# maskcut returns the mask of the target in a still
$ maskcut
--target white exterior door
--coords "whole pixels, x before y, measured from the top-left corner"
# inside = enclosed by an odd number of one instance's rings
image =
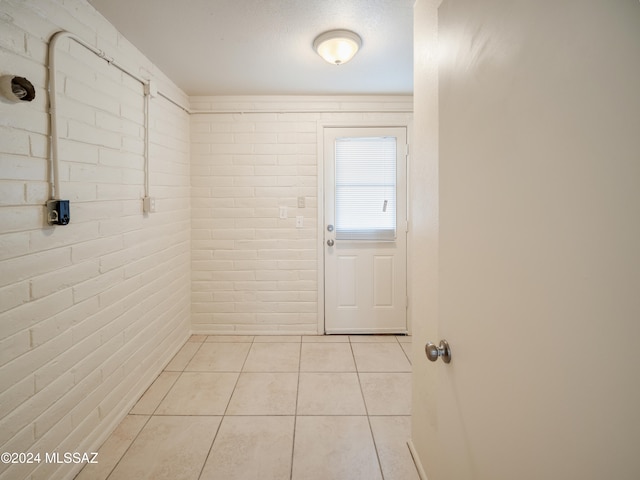
[[[412,208],[412,244],[421,251],[430,249],[432,258],[413,266],[419,279],[432,275],[430,267],[438,269],[437,282],[427,281],[425,295],[412,301],[414,333],[413,446],[429,480],[562,480],[611,478],[630,480],[640,478],[640,365],[638,354],[640,335],[640,2],[587,0],[546,3],[463,0],[444,1],[440,7],[438,37],[441,47],[439,83],[439,125],[433,122],[433,70],[424,70],[425,58],[416,58],[415,123],[415,149],[416,197],[435,172],[439,188],[439,206],[422,211]],[[416,10],[417,39],[434,38],[436,31],[422,36],[421,27],[434,28],[435,2],[419,0]],[[452,363],[428,362],[423,351],[426,340],[437,344],[442,338],[450,342]],[[428,138],[439,138],[439,157],[420,155],[429,151]],[[415,51],[431,52],[422,44]]]
[[[407,331],[406,310],[406,128],[328,128],[324,129],[324,189],[325,333],[403,333]]]

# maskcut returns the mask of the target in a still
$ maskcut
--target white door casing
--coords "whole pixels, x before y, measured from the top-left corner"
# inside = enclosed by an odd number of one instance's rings
[[[324,155],[324,222],[322,226],[324,262],[324,306],[325,322],[324,329],[326,333],[403,333],[407,332],[406,309],[406,162],[407,135],[405,127],[376,127],[348,128],[327,127],[323,129]],[[361,138],[373,139],[388,138],[395,139],[396,149],[395,202],[391,198],[380,203],[380,215],[394,207],[396,212],[395,233],[394,237],[374,240],[355,238],[349,234],[340,234],[340,215],[336,216],[336,209],[341,207],[336,201],[336,141]],[[364,223],[359,228],[367,228]]]
[[[637,350],[640,337],[640,142],[640,2],[587,0],[555,2],[553,10],[544,2],[516,2],[459,0],[442,4],[439,13],[440,70],[439,83],[439,122],[433,123],[432,105],[422,103],[434,86],[422,65],[435,61],[424,56],[416,58],[415,142],[438,135],[439,208],[436,258],[439,275],[427,298],[414,300],[414,364],[413,449],[429,480],[585,479],[612,478],[629,480],[640,478],[640,388]],[[423,351],[426,340],[436,342],[445,337],[452,347],[452,363],[428,363]],[[433,26],[436,2],[418,0],[416,26]],[[424,213],[412,208],[416,247],[429,246],[429,229],[419,230]],[[438,309],[427,318],[420,318],[420,307],[436,303]],[[416,158],[414,166],[434,158]],[[416,144],[418,154],[430,149]]]

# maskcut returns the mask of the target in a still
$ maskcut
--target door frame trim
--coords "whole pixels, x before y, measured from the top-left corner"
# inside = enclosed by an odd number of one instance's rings
[[[317,237],[316,241],[317,255],[317,334],[326,335],[325,322],[325,293],[324,284],[325,280],[324,237],[324,170],[325,166],[324,147],[325,129],[330,128],[405,128],[407,143],[411,152],[412,130],[412,122],[408,120],[399,122],[389,121],[325,121],[317,120],[317,127],[317,218]],[[409,235],[407,235],[406,256],[406,276],[407,296],[410,289],[409,281],[411,277],[409,257],[410,247]],[[408,220],[410,217],[409,191],[410,183],[408,174],[409,170],[410,155],[407,155],[407,165],[406,190],[407,200],[406,207]],[[406,316],[407,332],[410,336],[412,331],[411,324],[410,308],[407,308]]]

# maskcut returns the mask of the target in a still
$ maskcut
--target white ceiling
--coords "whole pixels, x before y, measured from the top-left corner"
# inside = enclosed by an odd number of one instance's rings
[[[413,0],[88,0],[128,39],[189,95],[275,95],[292,94],[311,95],[334,94],[411,94],[413,90]],[[363,41],[362,49],[350,63],[339,66],[327,64],[312,50],[312,42],[317,35],[329,29],[349,29],[359,34]]]

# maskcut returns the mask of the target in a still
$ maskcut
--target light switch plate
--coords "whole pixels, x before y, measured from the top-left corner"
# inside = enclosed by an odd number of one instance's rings
[[[155,197],[143,197],[143,212],[146,213],[155,213],[156,211],[156,201]]]

